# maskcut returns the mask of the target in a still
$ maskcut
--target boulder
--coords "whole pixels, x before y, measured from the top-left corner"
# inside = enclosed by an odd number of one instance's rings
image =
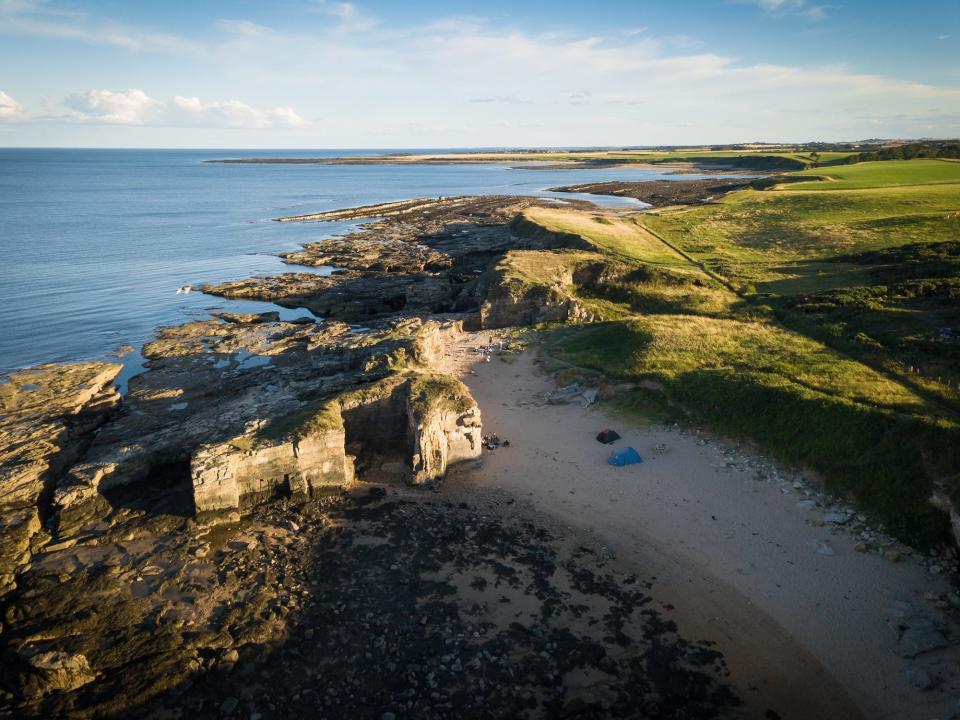
[[[70,691],[94,681],[97,677],[92,671],[86,658],[83,654],[54,651],[39,651],[33,647],[22,651],[20,655],[23,665],[20,681],[21,692],[28,698],[39,698],[56,691]]]

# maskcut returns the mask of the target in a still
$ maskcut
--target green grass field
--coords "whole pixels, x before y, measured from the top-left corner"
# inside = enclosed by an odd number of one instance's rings
[[[960,263],[960,183],[944,182],[958,164],[918,160],[840,166],[836,181],[811,183],[809,191],[794,184],[771,190],[734,192],[709,205],[644,213],[633,217],[556,209],[527,211],[525,223],[549,233],[584,239],[596,249],[580,254],[618,265],[618,270],[593,275],[589,283],[573,269],[557,270],[555,253],[528,251],[521,257],[507,257],[527,283],[549,282],[579,300],[607,323],[552,329],[546,343],[549,353],[567,362],[623,380],[656,380],[669,396],[713,427],[751,439],[780,458],[818,470],[831,488],[851,496],[900,536],[922,545],[934,542],[946,532],[946,518],[927,503],[936,476],[960,502]],[[730,291],[700,267],[729,282],[738,292]]]
[[[641,218],[641,223],[668,239],[683,251],[742,285],[779,279],[778,265],[824,259],[859,251],[872,250],[910,243],[950,240],[960,237],[960,183],[932,183],[851,190],[745,190],[729,194],[716,203],[685,209],[648,213]],[[831,186],[836,183],[816,183],[816,187]]]
[[[640,221],[734,284],[745,298],[773,306],[782,321],[901,378],[904,382],[960,411],[960,349],[951,338],[958,319],[955,290],[942,282],[924,285],[921,293],[901,281],[919,281],[936,271],[905,278],[878,277],[876,266],[856,261],[857,254],[960,240],[960,164],[937,160],[869,162],[829,170],[838,181],[791,184],[764,191],[749,190],[730,194],[717,203],[682,211],[645,214]],[[872,288],[870,302],[838,302],[828,294],[855,287]],[[803,307],[791,298],[821,293],[827,296],[804,298]]]
[[[870,189],[882,187],[910,185],[923,185],[939,183],[960,183],[960,163],[947,160],[929,159],[908,160],[862,163],[825,168],[815,168],[797,172],[795,175],[825,176],[831,179],[827,182],[793,183],[781,189],[790,191]]]

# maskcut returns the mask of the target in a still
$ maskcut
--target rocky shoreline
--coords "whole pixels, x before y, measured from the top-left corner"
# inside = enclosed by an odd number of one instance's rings
[[[379,217],[348,237],[320,241],[284,258],[292,264],[339,266],[331,276],[295,273],[203,288],[211,294],[262,299],[311,310],[325,321],[280,322],[276,313],[219,316],[163,329],[142,350],[148,369],[132,379],[123,399],[112,383],[122,367],[108,362],[46,366],[14,374],[0,389],[3,408],[0,484],[4,492],[0,715],[23,717],[163,716],[185,711],[197,716],[328,717],[386,716],[449,717],[470,702],[470,717],[631,716],[642,706],[665,717],[712,717],[738,702],[724,683],[720,653],[679,638],[672,623],[649,606],[646,581],[607,574],[588,547],[557,549],[556,540],[500,498],[484,508],[400,490],[406,486],[436,486],[452,466],[480,458],[482,429],[479,409],[462,382],[445,372],[444,353],[467,325],[476,328],[509,323],[517,298],[480,280],[508,249],[576,246],[572,238],[530,237],[510,222],[537,199],[496,197],[418,201],[354,210],[353,217]],[[602,693],[587,679],[599,671],[605,679]],[[375,666],[378,671],[360,687],[355,677]]]
[[[433,495],[448,472],[482,465],[482,416],[468,388],[450,370],[449,354],[464,332],[594,318],[569,291],[570,286],[603,286],[634,270],[574,234],[546,231],[523,220],[524,209],[555,206],[546,198],[459,197],[415,200],[283,218],[284,222],[370,219],[346,237],[321,240],[283,257],[291,265],[336,266],[331,276],[295,272],[203,287],[205,293],[308,309],[323,321],[282,322],[276,313],[228,314],[161,330],[142,350],[148,369],[132,379],[123,399],[113,384],[121,366],[107,363],[51,365],[15,373],[0,388],[4,518],[0,534],[0,717],[478,717],[780,717],[773,708],[741,708],[720,651],[680,635],[667,607],[654,607],[655,579],[637,576],[591,543],[552,531],[512,497],[495,491]],[[695,200],[718,181],[693,181],[663,201]],[[534,253],[548,280],[525,276],[523,262]],[[621,183],[620,191],[650,198],[664,190]]]

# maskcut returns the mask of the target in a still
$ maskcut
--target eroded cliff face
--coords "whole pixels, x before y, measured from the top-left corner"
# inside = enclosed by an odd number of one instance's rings
[[[500,284],[491,287],[481,305],[478,317],[478,329],[492,329],[533,325],[543,323],[586,320],[593,316],[559,286],[544,286],[525,283],[517,279],[505,278]]]
[[[411,473],[409,481],[413,484],[423,484],[442,478],[451,464],[480,457],[482,449],[482,430],[480,410],[467,389],[460,381],[448,376],[432,374],[412,378],[409,384],[408,419]]]
[[[340,493],[355,484],[354,452],[366,456],[396,458],[405,469],[403,477],[409,484],[423,484],[443,478],[451,464],[478,457],[481,452],[480,410],[463,384],[447,375],[416,371],[396,374],[369,386],[335,396],[318,407],[311,407],[260,423],[255,428],[228,441],[199,447],[191,459],[191,478],[195,512],[247,511],[259,502],[277,496],[314,497]]]
[[[479,311],[471,323],[475,329],[491,329],[532,325],[554,322],[587,322],[598,318],[575,297],[576,288],[597,284],[623,270],[615,263],[594,252],[561,249],[553,251],[514,250],[507,253],[475,281],[470,291],[479,304]]]
[[[346,453],[344,428],[338,405],[333,401],[272,420],[262,427],[224,443],[202,446],[193,456],[191,463],[191,479],[196,513],[248,508],[260,501],[277,496],[314,497],[342,493],[354,483],[354,458]]]

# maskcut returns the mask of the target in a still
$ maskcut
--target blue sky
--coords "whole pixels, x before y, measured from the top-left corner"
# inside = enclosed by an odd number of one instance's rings
[[[312,0],[168,2],[0,0],[0,146],[237,147],[263,148],[626,145],[859,139],[869,137],[960,137],[960,2],[955,0],[906,3],[881,0],[719,0],[656,2],[505,2],[405,2]]]

